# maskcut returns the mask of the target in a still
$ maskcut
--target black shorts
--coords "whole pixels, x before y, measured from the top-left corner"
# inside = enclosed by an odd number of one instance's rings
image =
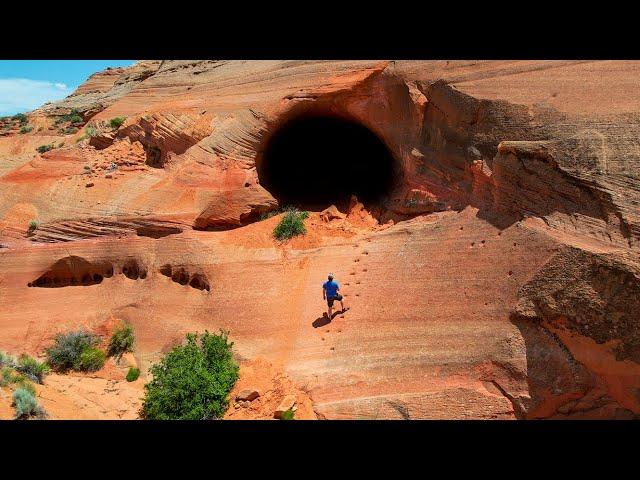
[[[343,297],[338,293],[336,296],[332,297],[327,296],[327,302],[329,308],[333,307],[333,304],[334,300],[342,301]]]

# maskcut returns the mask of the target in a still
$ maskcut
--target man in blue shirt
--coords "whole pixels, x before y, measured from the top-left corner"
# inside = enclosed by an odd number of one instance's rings
[[[328,306],[328,319],[331,320],[332,318],[332,309],[334,300],[340,301],[342,308],[342,312],[346,311],[343,302],[342,303],[343,298],[339,291],[340,288],[337,282],[333,281],[334,277],[332,273],[328,273],[328,281],[323,284],[323,300],[326,299]]]

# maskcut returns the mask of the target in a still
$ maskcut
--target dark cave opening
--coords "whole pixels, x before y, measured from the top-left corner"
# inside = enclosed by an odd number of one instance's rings
[[[361,124],[338,117],[322,115],[308,115],[295,118],[284,124],[269,138],[258,166],[258,174],[261,185],[277,199],[281,206],[295,205],[305,209],[320,210],[333,204],[340,208],[347,205],[352,194],[369,206],[382,201],[392,188],[397,176],[395,160],[386,145],[372,132]]]

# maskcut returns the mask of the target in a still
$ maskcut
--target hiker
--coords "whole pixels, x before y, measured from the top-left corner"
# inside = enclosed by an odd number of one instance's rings
[[[339,292],[340,287],[339,287],[338,283],[334,281],[334,276],[331,272],[328,275],[328,281],[323,284],[323,300],[326,299],[328,307],[328,319],[331,320],[332,318],[332,311],[334,299],[340,301],[342,308],[342,312],[345,312],[346,310],[343,303],[343,296]]]

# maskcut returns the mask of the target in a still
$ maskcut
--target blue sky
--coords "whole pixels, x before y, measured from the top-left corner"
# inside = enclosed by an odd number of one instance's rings
[[[11,115],[32,110],[47,102],[62,99],[70,94],[92,74],[110,67],[114,67],[131,65],[135,61],[127,60],[0,60],[0,116]]]

